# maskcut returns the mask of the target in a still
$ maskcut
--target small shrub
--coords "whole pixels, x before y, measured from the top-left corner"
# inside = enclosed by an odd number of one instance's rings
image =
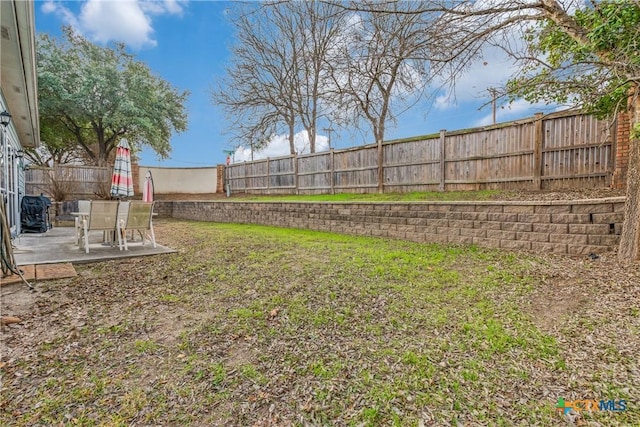
[[[67,169],[58,167],[57,166],[50,169],[46,175],[47,181],[47,191],[51,196],[54,201],[58,202],[66,200],[77,191],[77,182],[73,179],[71,171]]]

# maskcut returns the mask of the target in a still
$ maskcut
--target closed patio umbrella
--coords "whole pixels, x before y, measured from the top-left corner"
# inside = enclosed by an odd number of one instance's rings
[[[152,202],[154,199],[154,187],[153,178],[150,170],[146,172],[142,193],[142,200],[146,202]]]
[[[116,155],[112,179],[111,190],[110,192],[112,197],[130,197],[134,195],[132,174],[131,171],[131,162],[130,147],[126,139],[122,139],[116,148]]]

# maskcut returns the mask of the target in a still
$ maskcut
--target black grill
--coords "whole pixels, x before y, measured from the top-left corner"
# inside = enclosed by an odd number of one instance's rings
[[[50,199],[43,195],[38,196],[23,196],[21,204],[21,228],[22,232],[31,233],[42,233],[51,228],[49,209],[51,205]]]

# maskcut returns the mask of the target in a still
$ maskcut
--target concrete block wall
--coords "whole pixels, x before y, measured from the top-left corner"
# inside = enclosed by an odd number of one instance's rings
[[[158,216],[203,221],[258,224],[307,229],[357,235],[376,236],[414,241],[456,244],[474,244],[485,247],[512,249],[573,255],[582,255],[610,251],[618,245],[624,214],[624,196],[610,199],[539,202],[437,202],[373,203],[261,202],[209,201],[156,201]]]

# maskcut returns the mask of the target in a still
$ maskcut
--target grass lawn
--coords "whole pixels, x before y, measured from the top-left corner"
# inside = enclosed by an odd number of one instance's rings
[[[512,192],[493,190],[481,190],[479,191],[434,192],[379,193],[365,193],[361,194],[355,193],[324,194],[312,195],[262,195],[248,194],[234,195],[244,200],[265,201],[286,201],[335,202],[395,202],[436,201],[451,201],[470,200],[483,201],[490,200],[495,197],[508,195]]]
[[[614,257],[595,261],[483,249],[408,242],[269,227],[160,220],[155,227],[159,242],[179,250],[176,254],[76,266],[79,277],[40,283],[21,315],[24,323],[1,332],[0,425],[23,426],[43,425],[308,426],[443,426],[554,426],[567,422],[555,407],[561,397],[567,402],[584,399],[626,401],[625,411],[580,411],[575,425],[639,425],[640,268],[616,266]],[[4,304],[24,289],[12,285],[11,293],[3,293]]]
[[[488,190],[466,191],[451,191],[441,192],[437,191],[423,192],[388,193],[367,193],[363,194],[351,193],[304,195],[261,195],[245,193],[232,193],[229,200],[250,201],[329,202],[418,202],[439,201],[443,202],[464,201],[542,201],[559,200],[592,199],[625,196],[625,190],[606,188],[582,188],[567,190],[544,190],[540,191],[524,190]],[[216,199],[227,199],[224,195],[218,194]]]

